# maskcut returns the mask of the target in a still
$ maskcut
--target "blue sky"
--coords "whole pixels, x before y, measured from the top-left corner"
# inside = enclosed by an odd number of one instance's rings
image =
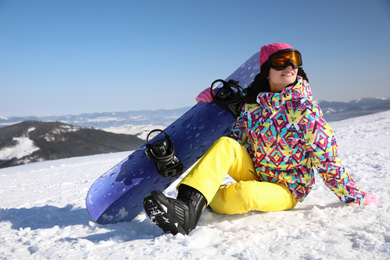
[[[217,78],[225,78],[263,45],[274,42],[286,42],[301,51],[305,70],[308,75],[315,100],[348,101],[364,97],[390,97],[390,50],[390,0],[312,0],[278,1],[244,0],[240,1],[204,0],[195,1],[179,0],[0,0],[0,116],[38,116],[169,108],[176,108],[194,105],[196,95]]]

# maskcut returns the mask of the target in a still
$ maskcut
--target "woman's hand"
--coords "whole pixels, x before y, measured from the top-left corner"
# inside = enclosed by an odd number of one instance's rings
[[[196,101],[199,103],[200,102],[209,103],[213,101],[213,99],[210,92],[210,88],[208,88],[203,91],[196,97]]]
[[[372,203],[372,204],[376,204],[377,203],[377,199],[376,198],[373,194],[363,191],[360,191],[365,195],[365,199],[362,205],[368,205]]]

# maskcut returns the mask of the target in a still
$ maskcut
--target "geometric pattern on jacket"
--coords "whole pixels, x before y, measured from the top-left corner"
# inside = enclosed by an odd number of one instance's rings
[[[263,181],[281,184],[287,187],[298,201],[303,201],[315,185],[315,170],[319,173],[328,188],[334,192],[344,203],[363,204],[364,197],[352,178],[344,169],[338,156],[338,148],[333,131],[324,118],[321,109],[312,99],[311,91],[308,82],[298,76],[297,83],[286,88],[280,93],[263,92],[258,95],[256,104],[245,104],[238,119],[232,126],[229,136],[244,146],[252,158],[259,181]]]

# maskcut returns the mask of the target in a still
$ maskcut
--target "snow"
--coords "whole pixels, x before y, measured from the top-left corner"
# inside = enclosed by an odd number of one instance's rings
[[[22,136],[24,137],[14,137],[13,140],[17,143],[12,147],[7,147],[0,150],[0,160],[9,160],[13,158],[18,158],[18,159],[29,155],[38,150],[39,150],[39,148],[35,146],[34,142],[26,136]]]
[[[315,188],[303,203],[299,203],[295,209],[289,211],[265,213],[255,212],[239,215],[221,215],[206,209],[201,218],[197,228],[187,236],[165,234],[142,213],[131,222],[106,225],[99,225],[93,222],[86,211],[85,200],[88,189],[98,177],[130,153],[126,152],[42,162],[7,168],[0,170],[0,258],[2,259],[202,259],[390,259],[390,164],[390,111],[378,114],[336,122],[331,124],[335,131],[343,164],[358,184],[361,189],[375,194],[380,202],[376,205],[360,206],[342,204],[331,191],[327,189],[319,177]],[[176,196],[175,183],[165,191],[170,196]]]
[[[60,142],[65,141],[65,137],[61,135],[62,133],[75,132],[76,132],[82,129],[81,127],[68,125],[61,125],[60,127],[53,130],[49,132],[44,135],[44,139],[48,142]]]
[[[87,119],[87,122],[108,122],[117,121],[121,122],[119,121],[123,121],[126,119],[119,118],[113,117],[115,118],[107,117],[99,117],[95,119]]]

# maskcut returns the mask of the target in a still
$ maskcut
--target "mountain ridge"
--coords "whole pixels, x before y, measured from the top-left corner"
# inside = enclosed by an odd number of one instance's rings
[[[380,98],[365,98],[354,100],[348,102],[330,101],[325,101],[321,100],[317,101],[318,104],[321,108],[324,114],[325,119],[329,122],[333,122],[356,117],[382,112],[390,109],[390,98],[384,97]]]
[[[25,121],[4,128],[0,128],[0,168],[41,161],[50,160],[106,153],[135,150],[145,143],[144,141],[135,136],[129,135],[111,133],[89,127],[80,127],[58,122]]]
[[[57,121],[76,126],[87,127],[91,127],[109,132],[121,134],[129,134],[138,136],[142,139],[146,139],[146,134],[151,130],[155,128],[165,128],[191,108],[189,107],[182,107],[184,108],[171,109],[147,110],[120,112],[84,113],[72,115],[48,116],[4,117],[0,116],[0,128],[25,121],[44,121],[53,122]]]

